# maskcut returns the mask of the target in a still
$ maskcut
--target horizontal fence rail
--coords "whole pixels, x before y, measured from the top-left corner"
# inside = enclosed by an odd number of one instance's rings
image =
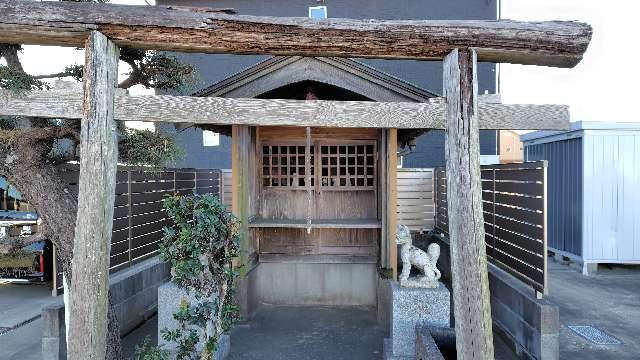
[[[547,250],[546,201],[546,177],[547,165],[546,161],[481,166],[482,195],[486,248],[488,260],[532,287],[540,293],[545,293],[547,286],[547,265],[546,254]],[[436,205],[435,228],[448,236],[446,173],[442,168],[436,168],[435,173],[435,189]]]
[[[110,271],[116,271],[130,266],[142,260],[158,254],[160,241],[163,235],[162,229],[171,223],[163,209],[162,199],[167,195],[176,194],[182,195],[211,193],[220,197],[221,171],[216,169],[149,169],[119,166],[117,171],[110,259]],[[70,187],[77,190],[79,173],[78,167],[73,165],[64,165],[63,177]],[[61,286],[62,282],[58,275],[57,285]]]
[[[414,231],[431,230],[434,226],[434,216],[435,212],[434,199],[434,169],[427,168],[421,169],[415,169],[408,168],[397,170],[397,222],[406,225],[410,230]]]

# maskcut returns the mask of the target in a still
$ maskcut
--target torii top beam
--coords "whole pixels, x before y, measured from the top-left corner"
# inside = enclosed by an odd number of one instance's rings
[[[146,49],[189,52],[354,57],[402,59],[440,60],[454,49],[474,48],[480,61],[513,63],[562,67],[572,67],[579,63],[591,39],[592,29],[588,24],[568,21],[535,22],[497,21],[473,21],[315,19],[283,17],[264,17],[232,15],[205,9],[194,10],[159,7],[65,2],[39,2],[19,0],[0,0],[0,43],[11,43],[68,46],[83,46],[91,30],[101,31],[119,46]]]

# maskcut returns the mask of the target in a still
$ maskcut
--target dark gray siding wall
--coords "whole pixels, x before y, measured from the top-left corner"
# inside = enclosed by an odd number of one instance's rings
[[[446,1],[436,0],[351,0],[337,1],[327,0],[321,4],[328,6],[328,16],[334,18],[375,19],[457,19],[461,20],[482,19],[497,19],[497,7],[496,0],[450,0]],[[308,6],[318,6],[317,0],[157,0],[158,5],[173,5],[207,7],[228,7],[236,9],[239,14],[248,15],[277,16],[291,16],[304,17],[308,15]],[[364,63],[435,93],[441,94],[442,84],[442,62],[436,62],[359,59]],[[189,54],[174,54],[187,62],[194,64],[199,69],[201,80],[196,89],[208,86],[267,58],[263,56],[243,55],[223,55]],[[495,94],[495,64],[479,64],[478,72],[480,93],[487,91]]]
[[[583,169],[583,153],[582,138],[564,140],[532,145],[525,145],[525,161],[548,160],[548,183],[547,187],[548,195],[547,206],[548,212],[547,216],[548,228],[548,246],[560,250],[581,256],[582,252]]]
[[[433,130],[422,135],[416,139],[416,147],[414,151],[403,158],[403,168],[422,168],[441,167],[445,166],[445,134],[443,130]],[[496,137],[497,135],[495,130],[480,130],[480,151],[481,155],[493,155],[497,154],[496,149]]]
[[[328,16],[333,18],[380,19],[497,19],[497,0],[395,0],[358,0],[340,1],[326,0],[322,5],[328,6]],[[174,5],[204,7],[230,7],[245,15],[282,16],[293,16],[304,17],[308,15],[308,6],[318,6],[317,0],[157,0],[158,5]],[[269,57],[267,56],[241,55],[223,55],[175,53],[182,61],[193,64],[199,71],[199,81],[191,91],[195,91],[220,81]],[[402,60],[357,59],[384,72],[437,94],[442,93],[442,62],[435,62]],[[187,155],[179,166],[203,168],[218,167],[211,164],[230,164],[230,153],[228,147],[210,148],[203,148],[200,131],[195,130],[178,134],[176,139],[184,145]],[[424,135],[419,138],[414,153],[405,158],[405,167],[427,167],[442,166],[444,162],[444,132],[436,131]],[[496,93],[495,64],[481,63],[478,69],[479,93]],[[496,131],[486,131],[481,133],[481,154],[485,155],[496,154]],[[163,128],[168,132],[172,132],[172,125]],[[227,143],[228,139],[221,137],[221,144]]]
[[[221,169],[231,169],[231,137],[220,134],[220,146],[203,146],[203,139],[202,130],[194,128],[189,128],[175,132],[173,124],[158,125],[165,132],[172,133],[177,143],[182,146],[184,153],[183,159],[170,165],[177,168]]]

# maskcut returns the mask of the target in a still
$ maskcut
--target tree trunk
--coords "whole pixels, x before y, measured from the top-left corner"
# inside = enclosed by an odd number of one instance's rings
[[[40,156],[44,151],[37,145],[33,144],[27,140],[28,134],[24,139],[16,142],[20,144],[11,151],[3,151],[0,156],[0,176],[4,177],[21,192],[27,202],[32,205],[40,218],[46,225],[45,236],[58,248],[59,258],[59,263],[66,277],[71,278],[71,260],[73,256],[73,242],[77,208],[77,196],[64,180],[60,171],[46,159]],[[120,331],[113,305],[109,302],[109,312],[107,352],[106,360],[123,360],[120,338]],[[26,135],[30,130],[24,129]]]
[[[32,205],[46,226],[44,235],[56,246],[59,254],[59,260],[62,270],[69,279],[72,275],[70,263],[73,256],[73,247],[74,231],[77,209],[77,195],[63,179],[61,171],[40,155],[44,152],[39,146],[28,141],[29,136],[25,134],[24,141],[16,141],[21,144],[13,149],[13,151],[3,151],[0,156],[0,176],[4,177],[21,192],[27,202]],[[114,308],[110,301],[108,319],[108,339],[106,347],[106,360],[120,360],[124,358],[122,354],[119,327]]]

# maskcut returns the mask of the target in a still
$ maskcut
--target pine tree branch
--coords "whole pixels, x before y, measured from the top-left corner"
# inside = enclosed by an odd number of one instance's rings
[[[22,49],[20,45],[10,44],[0,44],[0,58],[5,58],[8,66],[15,68],[20,71],[24,71],[22,65],[18,56],[18,52]]]
[[[70,74],[66,72],[60,72],[58,73],[49,74],[37,75],[33,75],[32,78],[37,79],[43,79],[58,78],[70,76]]]
[[[44,232],[40,232],[25,237],[21,237],[13,238],[8,251],[11,252],[17,251],[32,244],[37,243],[43,241],[47,239],[47,237]]]

